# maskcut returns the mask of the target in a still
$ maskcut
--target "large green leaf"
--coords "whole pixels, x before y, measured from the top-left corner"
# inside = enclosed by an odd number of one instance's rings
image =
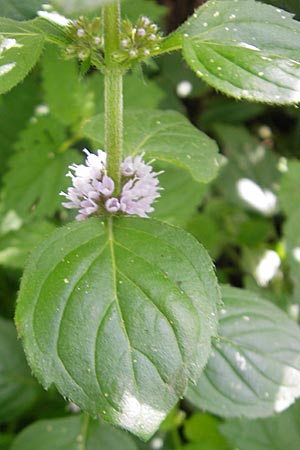
[[[21,432],[14,441],[11,450],[85,450],[138,450],[132,438],[127,434],[110,426],[91,419],[88,416],[80,415],[78,416],[58,419],[38,421],[34,423]]]
[[[252,100],[282,104],[289,103],[297,103],[300,99],[300,60],[299,56],[300,46],[300,24],[294,20],[292,14],[277,8],[251,0],[209,0],[205,5],[201,6],[175,34],[170,36],[164,43],[165,49],[172,49],[174,41],[176,43],[174,48],[182,46],[185,59],[195,72],[208,83],[217,89],[231,96]]]
[[[111,423],[121,426],[144,438],[151,436],[185,390],[188,379],[197,379],[208,358],[211,337],[216,331],[216,306],[219,299],[217,286],[212,264],[204,249],[184,231],[150,219],[123,218],[112,222],[92,219],[70,225],[57,231],[36,250],[23,276],[17,308],[16,319],[30,365],[35,375],[45,387],[55,384],[61,393],[92,415],[100,415]]]
[[[189,171],[195,180],[202,182],[209,182],[215,177],[219,166],[217,156],[218,149],[214,141],[196,128],[180,113],[172,111],[146,110],[141,110],[137,111],[128,111],[125,113],[124,134],[124,152],[128,155],[135,155],[145,152],[147,157],[171,163],[183,168]],[[90,120],[84,127],[85,134],[104,149],[104,117],[100,115]]]
[[[20,22],[4,18],[0,18],[0,94],[9,90],[24,79],[24,78],[36,63],[41,53],[43,47],[44,39],[43,35],[35,29],[32,22]]]
[[[228,422],[221,426],[221,431],[235,447],[241,450],[299,450],[300,446],[300,407],[299,402],[281,414],[271,418],[263,420],[248,421],[244,420],[233,420]]]
[[[12,322],[0,317],[0,423],[10,420],[23,414],[27,409],[31,407],[37,396],[39,388],[35,380],[31,377],[29,369],[27,365],[21,345],[17,340],[16,331]]]
[[[188,398],[193,404],[222,416],[229,417],[238,417],[243,416],[252,418],[269,416],[286,408],[300,395],[300,327],[274,305],[247,291],[224,287],[223,292],[224,308],[221,312],[220,319],[219,338],[214,339],[212,352],[207,366],[196,386],[191,387],[188,394]]]

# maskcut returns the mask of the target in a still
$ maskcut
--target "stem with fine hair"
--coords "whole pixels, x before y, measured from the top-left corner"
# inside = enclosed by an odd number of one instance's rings
[[[107,154],[107,170],[108,174],[113,180],[115,184],[115,196],[120,192],[120,166],[122,158],[123,138],[123,74],[119,65],[114,59],[115,52],[118,51],[120,43],[120,0],[103,5],[104,46],[105,58],[104,86],[105,94],[105,150]]]

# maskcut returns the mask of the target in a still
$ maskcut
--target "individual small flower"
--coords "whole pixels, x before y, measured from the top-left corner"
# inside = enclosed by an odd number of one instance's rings
[[[86,149],[83,150],[86,155],[85,164],[73,164],[69,166],[70,171],[66,175],[72,179],[72,186],[68,188],[67,193],[61,192],[60,195],[64,196],[68,201],[61,204],[68,209],[77,209],[79,213],[76,217],[76,220],[83,220],[91,216],[98,216],[110,214],[127,215],[137,215],[141,217],[148,217],[148,214],[154,211],[153,204],[160,195],[159,181],[157,177],[161,172],[154,172],[150,162],[146,164],[143,159],[144,154],[133,157],[131,156],[126,157],[120,166],[121,178],[121,192],[117,197],[115,194],[115,185],[113,180],[108,176],[106,166],[106,153],[101,150],[97,150],[97,154],[91,153]]]

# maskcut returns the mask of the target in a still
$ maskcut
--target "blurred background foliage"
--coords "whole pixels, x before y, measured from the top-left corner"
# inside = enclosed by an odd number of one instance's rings
[[[207,249],[214,260],[219,280],[234,286],[248,288],[260,294],[284,310],[298,321],[300,301],[300,110],[296,107],[277,107],[233,100],[220,94],[201,82],[186,65],[179,54],[163,56],[143,67],[143,71],[134,71],[126,76],[124,82],[125,104],[126,109],[151,108],[171,109],[181,111],[198,127],[218,142],[222,156],[222,165],[218,178],[208,185],[200,185],[181,169],[165,166],[161,181],[164,189],[153,216],[183,227],[197,238]],[[26,363],[12,322],[19,282],[28,253],[56,227],[73,219],[72,215],[61,208],[59,194],[68,184],[65,174],[70,163],[83,161],[82,148],[92,146],[83,133],[83,125],[89,118],[103,111],[102,76],[91,69],[84,79],[79,78],[77,63],[64,60],[57,49],[48,44],[41,60],[24,82],[0,98],[0,172],[1,178],[0,229],[0,450],[38,450],[75,447],[56,447],[50,439],[48,447],[39,447],[38,438],[63,425],[67,431],[69,442],[78,443],[77,425],[83,418],[73,414],[75,406],[66,404],[54,390],[44,392],[32,377]],[[141,449],[230,450],[298,450],[300,446],[299,402],[278,417],[261,420],[234,420],[222,421],[218,417],[199,411],[183,400],[166,421],[157,435],[147,444],[127,442],[128,436],[103,425],[108,437],[102,448],[106,450],[131,449],[136,445]],[[141,14],[148,15],[166,32],[173,30],[205,1],[179,0],[123,0],[123,15],[134,20]],[[43,2],[36,0],[0,0],[0,16],[23,20],[33,18]],[[99,14],[99,0],[69,1],[54,0],[53,5],[61,13],[74,17],[80,13]],[[290,11],[300,18],[300,4],[298,0],[266,0],[265,2]],[[91,443],[96,432],[91,425]],[[63,422],[52,422],[60,417]]]

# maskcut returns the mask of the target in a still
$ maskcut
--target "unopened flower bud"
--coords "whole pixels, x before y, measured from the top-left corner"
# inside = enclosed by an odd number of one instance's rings
[[[147,17],[143,16],[142,19],[144,25],[147,26],[150,24],[150,19]]]
[[[132,57],[135,57],[137,54],[136,50],[133,50],[133,49],[129,51],[129,55]]]
[[[77,36],[79,37],[83,37],[85,35],[85,31],[81,28],[77,30]]]

